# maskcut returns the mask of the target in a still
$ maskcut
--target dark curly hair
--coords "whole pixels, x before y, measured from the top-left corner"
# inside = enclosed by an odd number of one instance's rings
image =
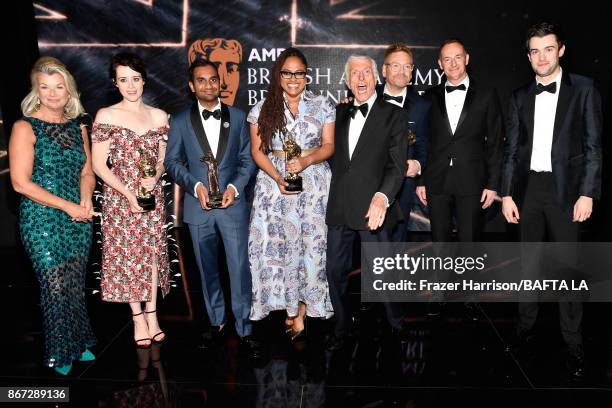
[[[115,81],[116,77],[116,70],[118,66],[126,66],[137,72],[141,74],[143,81],[147,80],[146,66],[143,60],[137,55],[133,53],[125,52],[121,52],[112,56],[110,60],[109,67],[109,76],[111,80]]]
[[[531,38],[536,37],[543,37],[551,34],[555,35],[558,46],[560,49],[564,44],[563,31],[561,27],[557,25],[545,22],[541,22],[532,26],[527,30],[525,44],[525,48],[528,54],[530,50],[529,43]]]
[[[280,54],[272,68],[272,73],[270,83],[268,87],[266,98],[262,106],[258,121],[258,134],[261,138],[261,142],[260,150],[266,153],[270,151],[272,138],[277,131],[281,131],[286,125],[286,120],[284,112],[284,104],[283,91],[280,84],[280,71],[286,60],[290,57],[297,57],[307,67],[307,62],[306,58],[302,52],[296,48],[290,47],[285,50]]]

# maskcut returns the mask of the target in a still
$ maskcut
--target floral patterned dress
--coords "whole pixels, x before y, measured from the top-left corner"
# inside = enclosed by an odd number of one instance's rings
[[[307,167],[300,175],[303,179],[303,191],[295,195],[282,195],[275,181],[263,171],[259,172],[256,180],[253,207],[250,220],[248,249],[252,278],[252,297],[251,320],[261,320],[274,310],[286,310],[289,316],[297,316],[299,302],[306,303],[307,316],[328,318],[333,315],[326,274],[327,227],[325,223],[325,214],[331,178],[331,171],[327,161]],[[291,131],[302,149],[309,149],[321,146],[323,125],[335,122],[335,108],[330,99],[305,91],[298,107],[298,115],[294,118],[286,108],[287,130]],[[247,119],[249,123],[256,124],[264,101],[260,101],[250,112]],[[281,174],[285,174],[285,160],[270,153],[268,157]],[[282,142],[277,134],[272,140],[272,150],[282,150]]]
[[[156,208],[152,211],[140,213],[132,213],[127,199],[119,192],[105,184],[103,188],[102,218],[102,245],[101,290],[103,300],[111,302],[127,302],[150,301],[152,289],[152,264],[157,262],[159,285],[164,296],[169,292],[169,266],[167,246],[166,218],[161,183],[158,183],[153,191],[156,199]],[[168,125],[149,130],[141,136],[126,127],[95,122],[92,129],[92,143],[110,140],[109,157],[113,173],[132,191],[136,191],[139,184],[139,172],[137,164],[142,154],[146,153],[157,163],[159,142],[167,140]]]

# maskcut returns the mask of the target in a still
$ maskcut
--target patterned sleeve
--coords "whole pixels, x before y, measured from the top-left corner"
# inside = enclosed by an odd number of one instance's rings
[[[167,125],[160,127],[158,133],[157,132],[158,140],[159,141],[163,141],[161,142],[167,143],[168,139],[169,126]]]
[[[324,123],[326,124],[335,122],[336,118],[336,108],[334,104],[330,98],[329,97],[324,100],[323,105]]]
[[[103,142],[109,140],[111,137],[112,131],[112,127],[104,124],[94,123],[92,127],[92,133],[91,135],[92,143]]]
[[[251,124],[257,124],[260,113],[263,103],[265,99],[260,101],[250,110],[250,111],[247,117],[247,122]]]

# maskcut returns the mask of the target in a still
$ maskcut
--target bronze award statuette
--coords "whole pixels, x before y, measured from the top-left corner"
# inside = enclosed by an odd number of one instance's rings
[[[209,187],[208,196],[209,199],[207,204],[211,208],[220,208],[222,205],[222,195],[219,188],[218,167],[218,163],[214,156],[207,154],[200,159],[202,163],[206,164],[208,168],[208,182]]]
[[[285,154],[286,163],[294,158],[300,157],[302,151],[300,146],[291,138],[287,138],[283,143],[283,150]],[[285,187],[285,191],[295,192],[299,192],[303,191],[302,182],[302,177],[295,173],[287,172],[287,173],[284,179],[287,184]]]
[[[416,134],[415,134],[411,128],[409,128],[407,137],[408,143],[409,146],[413,145],[417,140]]]
[[[150,178],[156,176],[156,163],[151,158],[147,152],[141,152],[139,160],[137,164],[140,178]],[[148,191],[142,186],[138,186],[137,199],[138,204],[143,210],[148,211],[154,210],[156,205],[155,195],[154,195],[153,191]]]

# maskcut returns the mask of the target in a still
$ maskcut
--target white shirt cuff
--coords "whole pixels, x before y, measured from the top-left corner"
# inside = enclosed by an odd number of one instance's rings
[[[228,188],[231,187],[234,189],[235,193],[235,198],[238,198],[239,197],[239,193],[237,189],[233,184],[229,183],[228,186]]]
[[[384,193],[380,192],[376,192],[375,195],[380,195],[385,199],[386,203],[386,206],[388,209],[389,205],[389,200],[388,198]]]
[[[194,195],[197,199],[197,188],[199,184],[204,184],[201,182],[197,182],[194,187]]]

